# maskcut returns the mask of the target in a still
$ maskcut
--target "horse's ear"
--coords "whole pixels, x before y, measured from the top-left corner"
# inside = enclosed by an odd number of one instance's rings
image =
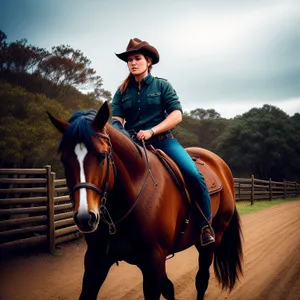
[[[66,121],[62,120],[52,116],[47,110],[47,113],[53,125],[63,134],[67,128],[68,128],[70,124]]]
[[[100,108],[95,118],[92,123],[96,128],[100,130],[103,129],[103,128],[107,122],[108,121],[110,112],[109,111],[108,103],[106,100]]]

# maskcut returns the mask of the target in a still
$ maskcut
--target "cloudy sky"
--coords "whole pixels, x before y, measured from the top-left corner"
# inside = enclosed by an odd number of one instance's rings
[[[294,0],[202,0],[154,0],[148,1],[122,0],[1,0],[0,19],[0,29],[6,33],[9,41],[26,38],[30,44],[49,49],[53,46],[67,44],[76,49],[80,49],[92,62],[92,66],[103,79],[103,87],[113,93],[128,73],[127,65],[117,58],[114,53],[124,52],[130,38],[136,37],[147,41],[158,49],[161,59],[159,64],[155,66],[152,72],[154,76],[166,78],[172,83],[180,98],[184,111],[189,111],[196,108],[215,109],[222,117],[229,118],[242,114],[254,107],[261,107],[264,103],[277,106],[290,115],[300,111],[300,0]]]

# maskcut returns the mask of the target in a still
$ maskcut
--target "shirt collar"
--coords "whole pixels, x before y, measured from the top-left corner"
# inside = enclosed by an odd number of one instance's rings
[[[153,77],[150,72],[142,81],[143,81],[148,85],[152,82],[153,78]]]
[[[146,84],[149,85],[152,81],[154,78],[151,74],[150,72],[146,77],[142,79],[141,83],[142,85]],[[137,85],[137,82],[133,81],[132,83],[133,85]]]

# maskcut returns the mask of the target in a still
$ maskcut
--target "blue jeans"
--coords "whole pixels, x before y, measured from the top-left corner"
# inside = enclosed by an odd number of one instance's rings
[[[174,138],[169,138],[152,143],[155,148],[160,149],[166,153],[178,166],[182,173],[186,183],[192,199],[198,203],[199,203],[202,210],[207,220],[210,220],[212,216],[211,212],[210,197],[206,184],[202,175],[197,168],[194,162],[190,156],[178,141]],[[203,218],[201,218],[201,227],[207,224]]]

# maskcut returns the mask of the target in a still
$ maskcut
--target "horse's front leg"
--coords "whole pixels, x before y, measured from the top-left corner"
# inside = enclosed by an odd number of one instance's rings
[[[99,290],[107,276],[108,272],[110,268],[114,262],[111,257],[106,255],[105,252],[101,251],[97,252],[96,249],[88,248],[85,255],[84,264],[85,269],[84,274],[82,286],[82,290],[79,300],[96,300]]]
[[[145,300],[159,300],[164,287],[165,279],[166,275],[165,271],[165,255],[159,251],[155,251],[155,253],[151,254],[150,257],[146,257],[141,265],[139,265],[143,275],[143,286],[144,296]]]

